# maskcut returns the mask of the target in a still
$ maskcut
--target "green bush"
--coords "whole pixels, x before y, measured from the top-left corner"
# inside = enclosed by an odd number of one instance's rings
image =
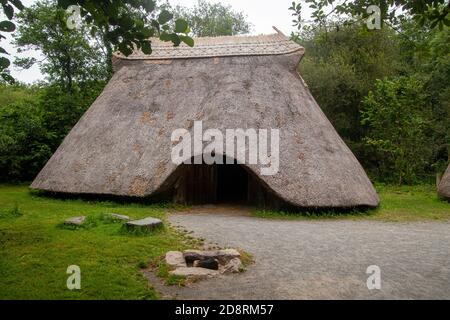
[[[14,86],[0,85],[0,102],[4,102],[0,106],[0,182],[32,181],[60,144],[66,135],[96,98],[103,88],[104,82],[100,81],[86,84],[69,93],[52,84],[38,88],[29,88],[22,86]]]
[[[378,176],[390,182],[413,184],[419,181],[419,175],[424,174],[432,156],[432,147],[431,134],[432,130],[431,119],[431,108],[428,96],[424,90],[424,84],[419,80],[413,77],[399,77],[392,80],[378,80],[374,90],[370,92],[363,102],[364,109],[362,113],[362,124],[368,126],[368,131],[364,141],[373,152],[373,156],[378,159]]]
[[[28,179],[36,173],[45,163],[51,155],[52,151],[48,144],[53,137],[52,133],[46,129],[44,121],[44,114],[38,100],[26,97],[17,99],[13,102],[0,107],[0,180],[5,181],[24,180]]]
[[[430,30],[428,26],[419,26],[413,19],[402,21],[401,30],[393,30],[386,25],[380,30],[370,31],[362,24],[345,25],[337,21],[325,26],[317,24],[303,30],[298,41],[306,48],[306,54],[300,65],[300,71],[316,100],[338,132],[355,154],[373,180],[408,183],[423,182],[434,183],[436,173],[443,172],[447,166],[450,159],[450,91],[448,84],[450,80],[450,28]],[[406,125],[406,128],[397,128],[411,134],[407,144],[404,140],[396,142],[397,136],[389,139],[389,134],[394,134],[395,121],[389,116],[408,114],[409,120],[405,118],[398,120],[398,126]],[[377,128],[377,121],[391,121],[388,126],[389,133],[383,134],[382,124]],[[371,105],[372,114],[367,113],[370,102],[385,106],[383,110]],[[377,84],[378,79],[393,79],[393,84]],[[416,97],[420,99],[413,102],[422,106],[404,105],[413,101]],[[415,128],[414,121],[425,121]],[[391,94],[383,100],[379,94]],[[398,144],[396,151],[392,150],[394,144]],[[411,160],[411,166],[403,162]],[[388,110],[392,105],[394,110]]]
[[[350,26],[343,26],[325,31],[319,28],[301,40],[301,44],[305,46],[306,54],[299,66],[301,74],[304,78],[317,102],[340,134],[356,154],[360,154],[360,159],[364,162],[361,156],[361,151],[357,146],[364,134],[360,121],[360,112],[362,108],[362,100],[374,86],[376,79],[397,75],[403,67],[400,56],[398,41],[392,31],[385,29],[374,32],[366,30],[363,25],[357,24]]]

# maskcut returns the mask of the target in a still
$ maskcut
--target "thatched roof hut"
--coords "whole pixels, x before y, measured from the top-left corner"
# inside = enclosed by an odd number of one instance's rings
[[[445,199],[450,201],[450,165],[449,165],[440,182],[438,188],[438,193],[441,198]]]
[[[263,36],[198,38],[194,49],[183,45],[176,48],[169,44],[153,41],[153,52],[150,56],[137,52],[128,57],[114,55],[115,73],[103,92],[72,130],[32,184],[31,188],[59,193],[149,197],[165,196],[183,202],[208,202],[221,199],[221,193],[226,193],[219,178],[227,179],[229,188],[245,193],[246,201],[267,205],[281,202],[295,207],[322,208],[376,207],[379,199],[364,170],[318,106],[297,70],[298,65],[304,53],[304,49],[281,34]],[[274,176],[262,176],[258,165],[240,165],[245,173],[235,171],[223,172],[187,165],[177,166],[171,160],[171,133],[178,128],[193,129],[193,121],[202,120],[204,129],[215,128],[222,130],[233,128],[280,128],[280,171]]]

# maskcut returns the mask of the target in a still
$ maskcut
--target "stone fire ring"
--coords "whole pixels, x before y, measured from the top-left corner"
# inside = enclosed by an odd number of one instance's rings
[[[239,273],[244,269],[240,257],[240,253],[234,249],[223,249],[219,250],[204,251],[198,250],[172,251],[166,253],[165,261],[171,270],[169,274],[177,276],[183,276],[190,279],[202,279],[214,277],[222,274]]]

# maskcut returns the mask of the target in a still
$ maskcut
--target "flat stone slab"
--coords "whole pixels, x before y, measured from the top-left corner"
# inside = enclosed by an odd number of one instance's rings
[[[106,215],[112,218],[112,219],[124,221],[129,221],[130,219],[130,217],[125,215],[122,215],[114,213],[109,213]]]
[[[236,258],[240,258],[241,255],[240,254],[236,249],[221,249],[223,250],[218,250],[218,259],[221,260],[228,262],[229,261]]]
[[[85,222],[86,218],[85,216],[80,216],[78,217],[73,217],[66,220],[65,220],[64,224],[68,225],[79,226],[80,226]]]
[[[182,267],[187,267],[187,264],[182,252],[178,251],[170,251],[166,253],[165,260],[166,264],[168,265],[170,269],[174,269]]]
[[[134,229],[149,229],[149,230],[162,226],[162,221],[159,219],[149,217],[144,219],[139,220],[129,221],[126,224],[127,228]]]
[[[221,271],[222,274],[237,273],[241,272],[242,269],[243,271],[243,265],[240,259],[238,258],[233,258],[225,265]]]
[[[169,272],[171,275],[189,277],[187,278],[202,279],[209,278],[217,276],[221,273],[220,272],[216,270],[194,267],[181,267]]]

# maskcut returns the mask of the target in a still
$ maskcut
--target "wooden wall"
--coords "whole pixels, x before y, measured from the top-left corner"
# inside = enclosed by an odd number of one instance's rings
[[[188,165],[183,164],[178,168],[177,178],[174,184],[172,200],[176,203],[192,205],[209,204],[214,204],[228,201],[223,201],[225,197],[219,192],[239,192],[243,193],[238,201],[232,201],[232,203],[238,204],[255,206],[265,208],[280,208],[283,202],[272,193],[251,173],[242,166],[236,164],[232,165],[209,165],[203,164],[199,165],[193,164]],[[236,183],[241,185],[230,185],[230,180],[236,179]],[[218,185],[222,183],[227,183],[226,189],[222,185]],[[231,198],[236,199],[236,195],[231,195]]]

